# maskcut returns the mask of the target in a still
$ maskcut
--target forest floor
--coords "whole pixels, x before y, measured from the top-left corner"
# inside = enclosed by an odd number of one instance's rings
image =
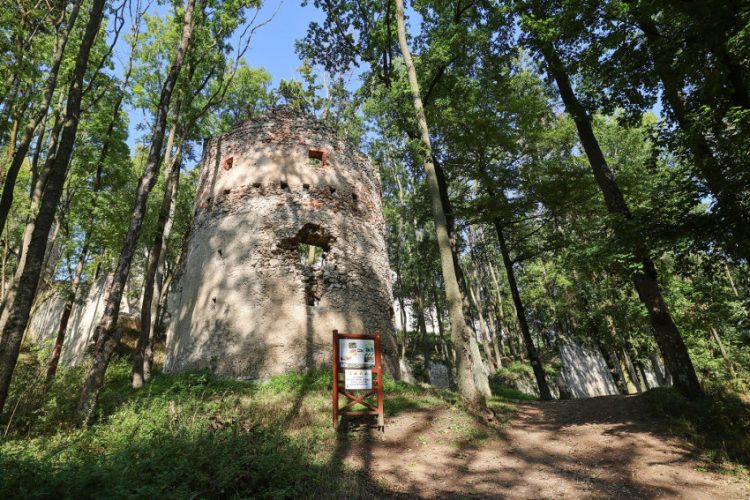
[[[130,387],[130,360],[125,356],[112,361],[92,425],[79,429],[72,421],[85,368],[62,369],[48,393],[41,390],[46,354],[27,356],[17,369],[11,396],[12,418],[0,422],[0,498],[438,498],[453,497],[508,498],[652,498],[750,499],[750,482],[745,468],[720,455],[746,457],[748,406],[731,407],[724,399],[720,411],[683,404],[681,415],[702,414],[705,424],[686,434],[674,419],[654,410],[679,407],[680,396],[672,389],[654,390],[639,396],[599,398],[540,403],[514,390],[496,387],[489,404],[497,416],[490,424],[463,410],[454,392],[385,380],[385,431],[378,431],[370,417],[344,418],[336,431],[331,424],[331,376],[328,369],[307,374],[288,373],[260,383],[215,378],[205,373],[170,375],[156,372],[151,381],[137,392]],[[692,443],[720,424],[734,434],[720,433],[700,449],[668,434],[691,435]],[[704,455],[718,441],[719,457]]]
[[[707,470],[707,464],[695,458],[692,448],[681,440],[664,435],[661,421],[649,418],[642,396],[613,396],[578,400],[518,404],[508,420],[498,429],[490,430],[480,422],[473,422],[473,439],[456,439],[456,431],[465,436],[472,435],[454,407],[446,405],[438,409],[404,411],[386,420],[385,433],[363,425],[351,424],[339,432],[354,444],[343,447],[339,451],[344,462],[362,471],[394,493],[422,497],[567,498],[647,498],[750,499],[750,482]]]

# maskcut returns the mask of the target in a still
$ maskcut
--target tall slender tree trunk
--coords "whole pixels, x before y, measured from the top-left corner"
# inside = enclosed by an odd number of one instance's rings
[[[0,117],[0,148],[5,144],[6,125],[11,118],[12,111],[15,106],[18,92],[20,85],[20,78],[18,73],[15,71],[11,77],[11,82],[9,86],[10,90],[7,94],[3,96],[3,111]],[[15,144],[8,146],[8,157],[11,158],[14,153]],[[3,162],[0,166],[0,179],[4,178],[5,172],[5,165]]]
[[[89,246],[89,233],[87,232],[85,236],[80,255],[77,263],[70,293],[70,297],[66,300],[58,327],[58,332],[48,365],[45,384],[45,387],[49,387],[55,376],[58,366],[70,317],[74,306],[78,290],[80,286],[82,274],[84,268]]]
[[[597,341],[597,347],[601,353],[607,367],[620,394],[628,394],[628,389],[617,357],[612,355],[610,350],[606,347],[603,344],[598,338]],[[593,338],[596,338],[594,331]]]
[[[489,269],[492,282],[495,289],[494,298],[495,305],[497,309],[497,314],[499,323],[498,334],[502,336],[503,332],[505,335],[506,341],[510,354],[514,359],[518,359],[520,356],[514,340],[514,335],[509,330],[504,311],[502,294],[494,267],[494,265],[490,265]]]
[[[455,363],[455,351],[452,346],[448,347],[443,326],[443,312],[439,302],[439,299],[437,290],[437,286],[433,281],[432,292],[432,296],[436,312],[436,322],[444,353],[444,357],[448,367],[452,385],[453,381],[453,367]]]
[[[176,212],[178,181],[175,181],[174,190],[169,210],[169,214],[166,226],[164,230],[164,235],[155,278],[154,293],[151,308],[151,330],[144,354],[144,363],[143,376],[145,381],[150,380],[153,362],[153,355],[154,351],[153,346],[157,333],[157,327],[160,322],[161,311],[163,311],[163,303],[166,297],[165,290],[168,290],[169,284],[169,279],[166,279],[166,268],[168,243],[173,225]]]
[[[8,157],[12,159],[15,153],[15,148],[17,140],[18,129],[19,125],[19,118],[14,118],[12,122],[11,127],[8,143],[8,148],[7,153]]]
[[[502,368],[502,362],[503,352],[499,338],[499,331],[494,318],[494,315],[491,311],[488,315],[489,326],[491,333],[491,340],[495,358],[496,364],[496,368]]]
[[[737,378],[733,363],[725,348],[723,343],[716,328],[712,324],[709,328],[709,332],[712,339],[716,342],[718,346],[723,359],[724,359],[727,369],[733,379]]]
[[[415,311],[417,318],[418,327],[420,334],[420,341],[415,344],[415,351],[417,345],[421,345],[424,362],[425,372],[428,376],[429,381],[429,372],[430,354],[429,345],[430,345],[428,332],[426,327],[424,301],[421,294],[421,287],[418,287],[417,294],[414,299]]]
[[[638,393],[643,393],[643,385],[640,380],[635,366],[629,353],[627,348],[623,346],[622,353],[622,357],[630,379],[635,388]]]
[[[164,186],[164,193],[157,222],[156,233],[150,254],[144,288],[144,296],[141,308],[141,330],[134,355],[132,375],[132,387],[136,389],[141,388],[146,379],[145,372],[145,361],[151,341],[152,325],[157,318],[152,306],[158,306],[158,299],[154,301],[154,294],[156,287],[156,277],[159,264],[162,259],[162,253],[165,249],[165,243],[169,236],[170,222],[170,208],[177,192],[179,180],[180,161],[179,152],[167,163],[168,168]],[[314,247],[310,245],[310,257],[308,261],[311,266],[314,259]],[[170,131],[170,142],[174,141],[174,134]],[[167,146],[168,156],[172,147]]]
[[[62,193],[79,123],[83,84],[92,46],[102,23],[104,0],[93,0],[86,27],[76,59],[67,101],[64,124],[60,142],[53,156],[48,156],[47,161],[50,165],[50,174],[35,221],[26,260],[19,272],[18,286],[14,287],[5,303],[0,320],[3,335],[0,339],[0,413],[6,401],[12,376],[17,360],[24,331],[28,322],[29,314],[39,282],[50,228],[53,222],[56,209]]]
[[[97,195],[101,188],[104,165],[109,153],[110,141],[105,140],[96,163],[97,168],[92,188],[93,197],[92,204],[88,219],[88,226],[85,232],[81,249],[72,284],[70,296],[65,303],[58,328],[58,332],[47,369],[46,385],[49,386],[54,378],[56,373],[69,322],[80,287],[82,276],[90,246],[91,232],[95,222],[94,215],[97,204]],[[112,113],[105,136],[108,139],[112,137],[116,125],[119,120],[119,115],[132,72],[135,53],[135,44],[138,39],[138,24],[136,21],[133,28],[133,37],[131,42],[129,59],[120,88],[120,92],[114,103]]]
[[[16,179],[31,144],[35,131],[46,116],[57,84],[59,72],[70,33],[78,16],[81,0],[74,0],[70,13],[66,19],[64,9],[57,27],[57,36],[49,72],[40,104],[25,128],[21,140],[16,149],[10,166],[7,171],[2,193],[0,197],[0,232],[4,227],[12,205],[13,195]]]
[[[469,272],[470,278],[466,283],[471,299],[475,306],[479,323],[480,335],[489,373],[495,373],[497,366],[490,347],[490,331],[484,315],[483,305],[481,302],[481,284],[480,280],[481,258],[477,255],[476,248],[476,237],[470,225],[467,230],[469,242],[472,265]]]
[[[447,229],[447,224],[433,161],[432,150],[428,127],[421,98],[416,72],[407,41],[405,28],[403,0],[396,0],[396,17],[399,43],[406,67],[415,112],[420,131],[421,151],[427,178],[439,250],[447,303],[450,317],[453,342],[457,352],[457,382],[460,395],[469,405],[485,407],[486,403],[474,380],[474,361],[470,346],[470,332],[466,324],[463,312],[463,301],[454,264],[450,239]]]
[[[139,182],[131,221],[112,281],[106,292],[104,313],[94,332],[96,340],[91,367],[88,372],[81,393],[78,406],[78,418],[82,423],[88,420],[95,405],[97,394],[104,382],[104,377],[111,355],[119,342],[121,334],[116,328],[120,305],[131,264],[146,213],[148,197],[157,179],[171,98],[189,46],[193,30],[195,0],[186,0],[181,39],[174,58],[161,90],[150,148],[143,174]]]
[[[9,246],[10,244],[9,229],[6,225],[3,243],[2,270],[1,271],[2,275],[0,277],[0,303],[4,303],[6,294],[6,273],[8,256],[10,252]]]
[[[479,300],[478,279],[475,274],[473,277],[473,282],[467,283],[471,299],[474,304],[477,311],[477,317],[479,324],[480,335],[487,364],[490,373],[494,373],[496,371],[496,367],[490,347],[489,338],[489,333],[482,309],[482,305]]]
[[[500,220],[496,218],[494,223],[506,272],[507,277],[517,316],[520,330],[522,334],[529,360],[532,367],[539,391],[541,400],[552,400],[552,397],[538,351],[533,342],[525,313],[525,311],[515,277],[515,273]]]
[[[635,244],[634,256],[641,268],[632,278],[640,298],[648,312],[655,337],[668,369],[674,377],[676,387],[688,398],[698,398],[704,395],[682,337],[669,312],[657,280],[656,267],[641,242]],[[633,217],[617,184],[613,173],[607,163],[593,130],[591,118],[575,95],[568,75],[556,50],[549,42],[536,43],[546,62],[549,73],[556,82],[566,109],[575,122],[580,140],[605,201],[608,211],[621,219],[612,229],[622,232],[622,224],[633,224]]]
[[[464,310],[465,317],[469,317],[468,288],[463,270],[460,263],[458,248],[459,235],[455,228],[455,217],[449,195],[447,179],[443,168],[433,151],[432,158],[438,190],[446,221],[446,228],[451,247],[451,254]],[[487,397],[491,395],[487,373],[481,358],[477,340],[474,335],[469,335],[469,348],[474,359],[481,361],[472,365],[472,371],[476,386],[480,393]]]

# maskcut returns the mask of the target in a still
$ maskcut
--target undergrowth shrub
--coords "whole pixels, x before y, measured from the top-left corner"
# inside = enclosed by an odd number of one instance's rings
[[[262,383],[220,379],[203,372],[172,375],[156,373],[149,383],[136,392],[130,386],[130,360],[113,359],[98,401],[96,416],[91,426],[77,429],[71,423],[85,370],[61,368],[54,386],[45,394],[27,398],[29,412],[11,422],[12,431],[0,445],[1,498],[199,498],[258,497],[283,498],[322,495],[376,496],[380,486],[348,469],[332,451],[336,436],[330,425],[330,372],[323,370],[305,374],[284,374]],[[34,370],[32,365],[20,370]]]
[[[652,414],[665,418],[671,432],[692,442],[709,460],[719,463],[729,461],[737,462],[746,466],[750,465],[750,404],[736,393],[721,385],[711,385],[706,388],[707,398],[693,401],[687,399],[673,388],[658,388],[650,390],[643,395],[647,403],[647,407]]]

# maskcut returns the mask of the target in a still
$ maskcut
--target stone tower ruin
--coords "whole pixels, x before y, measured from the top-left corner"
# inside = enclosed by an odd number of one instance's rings
[[[165,372],[206,369],[223,376],[254,379],[331,363],[332,330],[382,334],[384,369],[398,378],[397,350],[393,336],[390,275],[385,239],[379,174],[366,157],[311,116],[281,108],[256,121],[248,121],[224,135],[205,141],[194,216],[169,298]]]

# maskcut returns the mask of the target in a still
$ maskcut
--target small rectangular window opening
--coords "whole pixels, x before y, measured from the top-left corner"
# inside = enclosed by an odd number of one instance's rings
[[[312,166],[321,166],[323,163],[324,152],[321,150],[317,150],[311,149],[308,153],[308,164]]]
[[[300,243],[298,247],[298,253],[302,264],[308,266],[314,266],[322,264],[325,257],[325,250],[321,247],[315,245],[304,243]]]

